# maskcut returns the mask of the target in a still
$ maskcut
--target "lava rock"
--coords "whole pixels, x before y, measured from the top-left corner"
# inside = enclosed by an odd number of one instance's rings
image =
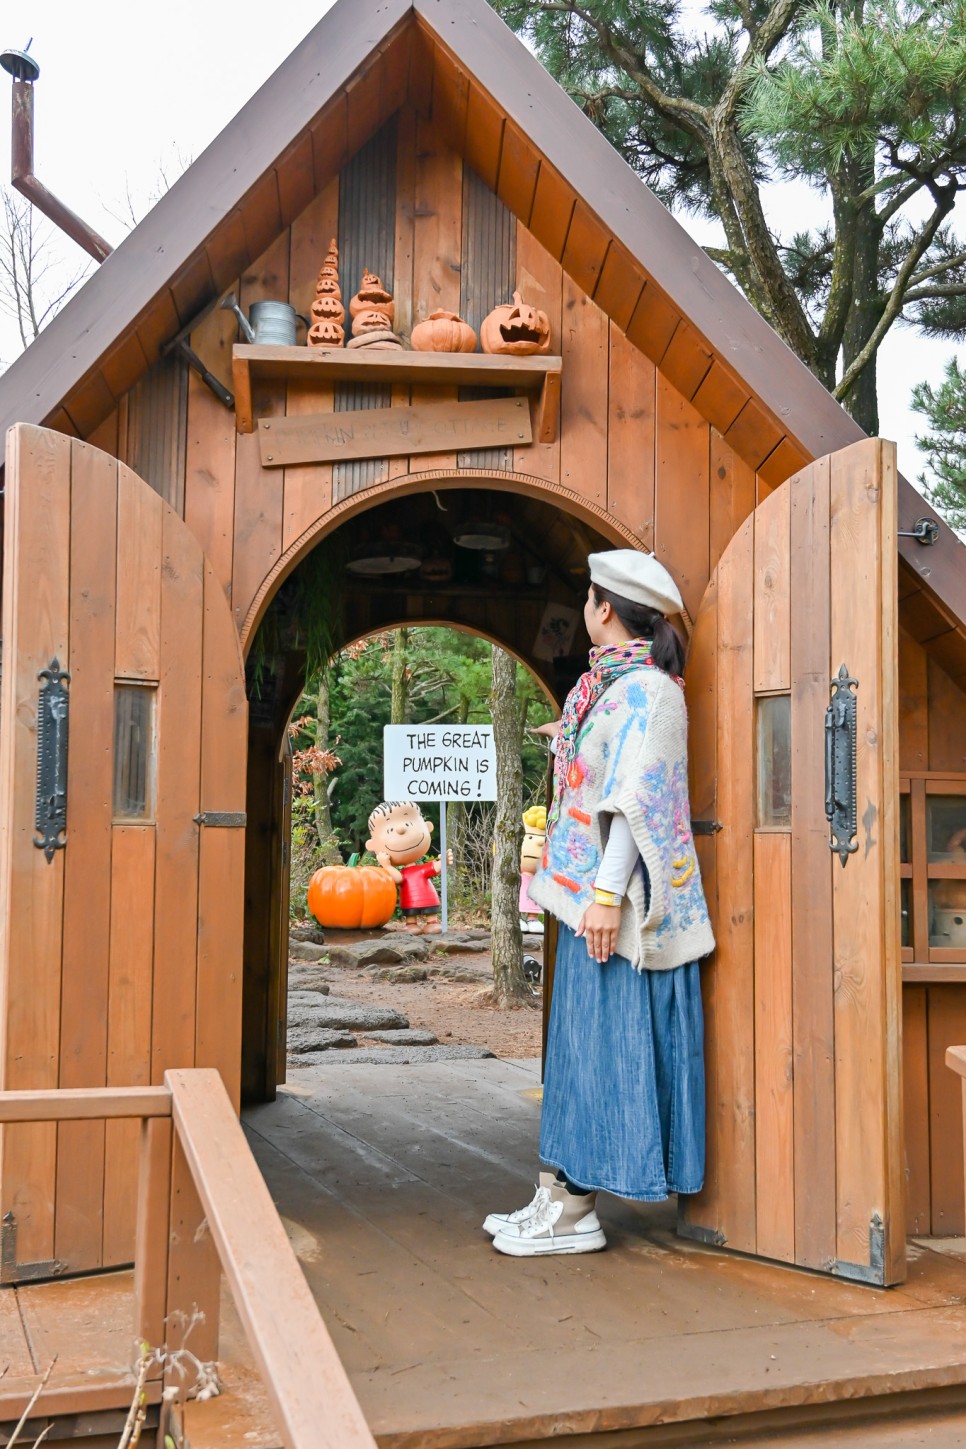
[[[287,1052],[290,1057],[301,1057],[307,1053],[322,1052],[336,1047],[343,1048],[357,1046],[356,1038],[347,1031],[314,1026],[295,1026],[288,1029],[287,1036]]]
[[[331,953],[329,948],[323,945],[319,945],[312,942],[290,938],[288,952],[290,960],[313,962],[318,962],[328,958]]]
[[[336,965],[352,967],[363,967],[373,964],[396,964],[415,959],[425,959],[431,952],[430,938],[404,935],[328,947],[327,953],[331,962]]]
[[[289,991],[318,992],[328,995],[329,983],[323,975],[318,965],[309,966],[303,963],[290,963],[288,975]]]
[[[429,974],[426,967],[405,964],[397,967],[390,967],[370,968],[369,974],[376,979],[383,980],[391,983],[404,984],[419,981],[425,981]]]
[[[334,1029],[362,1031],[409,1028],[409,1020],[401,1013],[391,1008],[372,1004],[365,1004],[331,996],[321,998],[316,1018],[320,1026]]]
[[[489,936],[482,938],[464,938],[457,939],[449,935],[435,938],[435,944],[433,949],[439,953],[481,953],[487,951],[491,945]]]
[[[333,1064],[351,1064],[402,1065],[451,1060],[478,1060],[495,1056],[488,1049],[474,1046],[437,1046],[385,1047],[369,1050],[361,1048],[344,1052],[319,1052],[310,1063],[303,1055],[293,1065],[293,1069],[309,1066],[329,1067]]]
[[[388,1045],[409,1046],[432,1046],[438,1044],[438,1038],[431,1032],[426,1030],[409,1028],[407,1029],[365,1032],[365,1036],[368,1040],[375,1041]]]
[[[289,927],[289,939],[320,945],[325,944],[325,938],[322,930],[314,921],[292,922]]]

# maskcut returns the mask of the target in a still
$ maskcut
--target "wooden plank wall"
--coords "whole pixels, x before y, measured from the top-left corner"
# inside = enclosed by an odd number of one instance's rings
[[[769,489],[679,389],[681,381],[700,403],[724,386],[713,367],[701,384],[677,374],[673,347],[661,372],[641,348],[653,348],[657,316],[620,305],[620,278],[611,265],[597,290],[608,311],[589,298],[597,280],[574,231],[562,264],[518,217],[535,212],[545,241],[557,199],[546,174],[542,188],[520,149],[520,174],[510,184],[506,149],[499,197],[494,188],[497,155],[488,144],[487,117],[467,132],[465,161],[445,143],[433,116],[407,104],[352,157],[321,193],[312,197],[284,229],[278,229],[277,198],[266,197],[265,251],[234,285],[245,308],[260,297],[287,297],[305,313],[328,241],[338,237],[343,298],[355,293],[363,265],[382,272],[396,299],[396,328],[403,333],[438,306],[458,310],[474,324],[517,286],[550,317],[554,346],[564,357],[561,431],[556,442],[519,448],[510,456],[444,453],[411,460],[415,472],[462,466],[507,466],[584,500],[630,529],[677,574],[689,612],[694,615],[714,564],[737,527]],[[336,501],[410,470],[408,458],[262,471],[255,437],[235,437],[231,415],[181,363],[158,363],[91,438],[138,469],[184,516],[202,544],[241,624],[262,579],[278,557]],[[293,382],[287,388],[263,386],[255,404],[261,414],[418,402],[403,385],[365,400],[340,386],[327,396]],[[230,383],[230,349],[237,330],[230,315],[216,309],[191,333],[191,344],[217,376]]]
[[[0,1078],[4,1089],[148,1084],[175,1063],[217,1065],[234,1099],[238,1098],[241,1003],[241,894],[225,883],[241,880],[243,832],[200,830],[193,820],[199,809],[243,810],[246,703],[238,642],[221,590],[189,529],[126,466],[107,454],[42,429],[15,429],[8,459],[9,549],[3,632],[11,662],[4,679],[5,708],[23,727],[3,730],[0,853],[4,901],[0,972],[5,1011]],[[3,1143],[3,1209],[16,1215],[18,1263],[59,1258],[74,1272],[132,1258],[138,1124],[93,1122],[5,1128]],[[37,672],[55,654],[71,675],[67,847],[48,864],[31,841],[35,782]],[[144,686],[154,704],[156,805],[142,822],[113,816],[115,681]]]
[[[943,967],[935,967],[935,983],[907,983],[903,989],[903,1071],[907,1185],[907,1226],[910,1233],[960,1236],[966,1231],[963,1189],[962,1104],[957,1080],[944,1064],[945,1048],[966,1042],[966,981],[943,983]],[[966,772],[966,702],[960,689],[905,628],[899,631],[899,691],[900,771]]]

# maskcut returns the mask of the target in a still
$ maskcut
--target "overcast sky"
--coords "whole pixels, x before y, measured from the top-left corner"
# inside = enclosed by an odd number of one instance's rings
[[[125,233],[117,217],[125,212],[128,191],[142,216],[163,172],[173,181],[187,159],[197,157],[332,4],[334,0],[286,0],[271,7],[240,0],[228,7],[205,0],[169,0],[161,6],[134,5],[128,0],[89,0],[84,6],[62,0],[4,0],[0,8],[0,48],[23,49],[33,36],[31,52],[42,68],[35,95],[35,165],[41,181],[115,245]],[[900,467],[911,480],[922,470],[913,435],[922,422],[907,406],[911,385],[921,378],[938,381],[953,346],[926,342],[907,327],[893,328],[880,354],[879,378],[881,431],[898,442]],[[782,188],[771,196],[769,219],[777,231],[788,234],[812,221],[815,202],[803,189]],[[0,321],[0,359],[10,363],[20,350],[16,332]],[[9,127],[10,82],[0,72],[0,133]],[[84,255],[57,235],[56,246],[75,266]],[[695,232],[707,242],[708,228]]]

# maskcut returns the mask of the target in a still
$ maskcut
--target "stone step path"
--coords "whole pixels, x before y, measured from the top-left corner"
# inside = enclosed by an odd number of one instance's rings
[[[389,982],[423,981],[433,976],[479,982],[485,974],[466,965],[430,959],[451,953],[486,953],[490,947],[490,932],[479,927],[422,937],[403,932],[381,934],[371,939],[352,942],[326,941],[322,929],[306,924],[292,927],[289,946],[288,1063],[293,1071],[321,1064],[406,1064],[430,1061],[481,1059],[494,1055],[486,1048],[469,1045],[442,1045],[430,1031],[411,1028],[407,1017],[391,1007],[357,1002],[335,995],[321,973],[327,966],[363,968],[371,977]]]

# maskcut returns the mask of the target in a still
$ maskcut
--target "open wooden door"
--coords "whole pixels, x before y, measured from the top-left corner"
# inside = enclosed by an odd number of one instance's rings
[[[718,945],[705,970],[708,1089],[708,1164],[704,1191],[680,1204],[681,1233],[756,1255],[880,1285],[901,1281],[905,1275],[899,1022],[901,982],[898,892],[897,631],[896,479],[893,446],[871,439],[814,462],[765,500],[738,531],[716,568],[696,621],[687,671],[696,838]],[[833,678],[844,664],[856,702],[856,837],[844,860],[830,849],[826,811],[826,714]]]
[[[247,706],[238,640],[226,599],[195,537],[166,503],[125,466],[99,450],[45,429],[21,425],[9,431],[6,450],[0,770],[0,1086],[7,1089],[157,1084],[167,1067],[217,1066],[237,1105],[240,1049]],[[68,1123],[5,1128],[0,1163],[3,1222],[2,1276],[9,1280],[131,1261],[137,1176],[137,1123]]]

